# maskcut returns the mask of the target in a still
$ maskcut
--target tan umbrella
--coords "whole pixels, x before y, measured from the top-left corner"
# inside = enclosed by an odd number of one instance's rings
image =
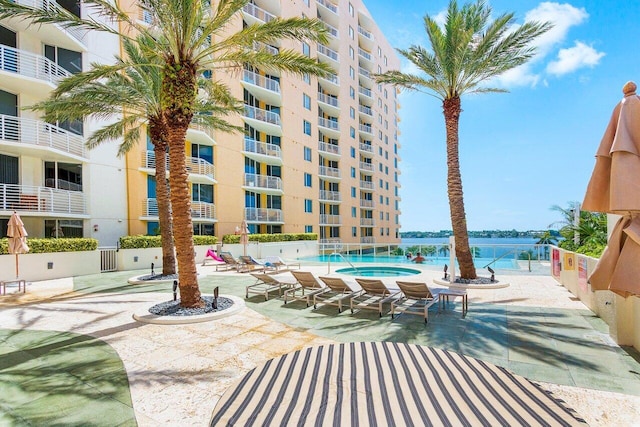
[[[584,210],[617,214],[623,216],[615,226],[607,246],[589,279],[593,290],[610,290],[625,297],[640,294],[640,98],[636,94],[636,84],[628,81],[623,88],[624,98],[614,109],[611,119],[596,154],[596,163],[582,206]]]
[[[247,254],[247,245],[249,241],[249,237],[248,236],[250,233],[246,220],[243,220],[240,229],[241,227],[240,234],[240,243],[243,244],[243,255],[246,256]]]
[[[9,254],[15,254],[16,262],[16,278],[19,278],[19,264],[18,255],[26,253],[30,250],[27,245],[26,240],[27,233],[23,223],[19,215],[14,211],[8,222],[7,232],[8,240],[8,248]]]

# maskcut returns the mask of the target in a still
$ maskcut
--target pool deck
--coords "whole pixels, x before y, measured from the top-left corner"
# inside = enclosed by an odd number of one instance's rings
[[[638,425],[640,418],[640,358],[635,350],[618,346],[609,338],[607,325],[549,276],[526,272],[498,273],[498,279],[509,282],[511,286],[501,289],[469,290],[469,313],[462,319],[459,303],[440,311],[434,306],[426,326],[418,316],[400,316],[392,321],[388,315],[380,319],[375,312],[338,313],[335,307],[306,308],[303,302],[284,303],[276,297],[266,301],[259,295],[246,300],[247,306],[240,314],[205,323],[169,326],[138,323],[131,318],[132,312],[170,298],[169,285],[128,285],[125,280],[141,272],[119,272],[41,282],[30,284],[26,295],[11,295],[0,298],[0,326],[18,333],[22,330],[64,331],[89,335],[105,341],[118,353],[127,372],[133,407],[138,426],[176,425],[207,425],[219,396],[245,373],[266,360],[308,346],[336,342],[363,341],[395,341],[426,345],[452,350],[505,367],[536,382],[572,407],[592,426]],[[255,280],[247,274],[216,272],[213,266],[199,267],[201,291],[210,294],[217,285],[222,293],[244,297],[244,287]],[[423,273],[410,279],[428,281],[441,277],[441,271],[421,266]],[[327,274],[327,265],[303,265],[303,270],[319,275]],[[21,403],[37,407],[42,395],[31,396],[23,389],[24,397]],[[73,405],[74,399],[60,395],[56,406]],[[1,410],[20,413],[20,407],[0,405]],[[56,383],[52,380],[48,398],[56,395]],[[282,273],[279,278],[293,280],[291,273]],[[105,420],[97,420],[98,425],[114,425]],[[395,278],[384,278],[391,284]]]

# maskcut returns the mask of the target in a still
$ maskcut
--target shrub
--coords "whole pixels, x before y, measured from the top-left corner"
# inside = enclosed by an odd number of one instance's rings
[[[29,248],[29,253],[40,253],[67,252],[88,251],[92,251],[97,249],[98,245],[97,239],[89,238],[30,238],[26,240]],[[8,239],[0,239],[0,254],[8,254]]]
[[[278,234],[249,234],[249,241],[264,243],[274,242],[291,241],[314,240],[318,239],[317,233],[282,233]],[[226,244],[235,244],[240,243],[240,235],[231,234],[223,236],[222,242]]]
[[[122,236],[120,239],[120,249],[130,249],[149,248],[162,247],[161,236],[153,236],[138,235],[134,236]],[[214,236],[210,236],[194,235],[193,237],[194,245],[215,245],[218,239]]]

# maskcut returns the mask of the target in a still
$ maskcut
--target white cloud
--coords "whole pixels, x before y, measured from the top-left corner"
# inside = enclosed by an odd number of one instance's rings
[[[489,82],[488,86],[494,87],[495,86],[503,88],[505,87],[528,86],[535,87],[540,79],[540,75],[534,73],[530,63],[527,63],[507,71],[497,77],[493,80]]]
[[[549,22],[553,24],[552,28],[536,39],[534,44],[537,48],[539,57],[546,56],[552,48],[562,42],[565,38],[570,28],[584,22],[589,16],[584,8],[579,9],[567,3],[562,4],[551,2],[544,2],[539,4],[536,8],[527,12],[525,16],[525,21]]]
[[[558,76],[572,72],[585,67],[592,67],[598,64],[600,60],[606,53],[596,51],[594,48],[579,41],[576,41],[574,47],[562,49],[558,52],[557,60],[550,62],[547,67],[547,72]]]
[[[447,9],[445,8],[439,12],[434,16],[432,16],[432,19],[442,28],[444,28],[446,22],[447,16]]]

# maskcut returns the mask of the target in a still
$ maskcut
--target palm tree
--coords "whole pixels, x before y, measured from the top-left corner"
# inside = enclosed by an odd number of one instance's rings
[[[481,86],[484,82],[527,62],[536,51],[531,45],[534,40],[550,28],[548,23],[527,22],[518,27],[511,25],[515,22],[513,13],[504,14],[491,21],[492,9],[482,1],[466,4],[462,8],[453,0],[449,4],[445,24],[441,28],[433,17],[426,15],[424,19],[424,26],[431,45],[431,52],[420,45],[412,45],[407,51],[399,48],[398,52],[416,66],[426,77],[393,70],[375,76],[376,82],[391,84],[400,88],[426,92],[442,101],[446,132],[447,158],[447,182],[451,221],[456,243],[456,253],[462,278],[470,279],[477,278],[469,245],[468,234],[459,161],[459,120],[461,112],[461,95],[468,93],[506,92],[502,89]]]
[[[131,34],[143,34],[158,42],[149,47],[150,54],[158,57],[162,68],[161,100],[162,113],[169,147],[171,203],[173,214],[173,230],[178,263],[181,306],[186,307],[200,307],[204,305],[198,285],[194,251],[188,180],[185,155],[186,132],[194,116],[197,102],[198,76],[206,70],[238,70],[247,65],[270,71],[281,71],[299,75],[307,74],[326,75],[332,71],[330,67],[291,49],[280,49],[278,54],[273,55],[264,48],[254,47],[278,43],[282,40],[326,42],[327,29],[320,20],[303,18],[275,19],[261,25],[248,25],[234,33],[229,30],[233,20],[239,18],[241,10],[250,0],[140,0],[139,6],[151,20],[151,26],[138,22],[137,16],[131,16],[115,2],[107,0],[86,0],[82,4],[98,8],[101,14],[119,25],[108,25],[92,19],[80,19],[63,10],[37,9],[17,4],[10,0],[0,0],[0,18],[27,18],[36,23],[57,23],[65,27],[75,27],[109,32],[123,39],[132,38]],[[204,124],[209,119],[203,116]]]
[[[557,238],[553,235],[552,235],[550,230],[546,230],[541,236],[540,234],[538,241],[535,243],[538,245],[544,245],[544,259],[548,259],[549,257],[549,245],[556,245],[557,243]]]
[[[153,45],[154,41],[141,35],[134,40],[123,39],[123,49],[126,59],[117,56],[115,65],[93,64],[89,71],[72,75],[59,83],[49,99],[31,106],[32,110],[41,111],[48,122],[82,120],[89,116],[108,117],[120,117],[115,122],[98,130],[86,140],[88,147],[93,148],[102,143],[122,138],[117,155],[123,155],[136,145],[140,138],[141,123],[146,123],[150,141],[154,148],[156,187],[156,196],[163,254],[163,275],[176,274],[176,264],[173,237],[169,186],[167,182],[166,159],[168,149],[167,132],[160,101],[162,74],[157,57],[148,54],[149,50],[142,47]],[[199,110],[208,112],[213,117],[209,127],[225,131],[239,130],[218,117],[242,110],[227,89],[204,78],[199,84],[208,94],[208,102],[197,104]]]

